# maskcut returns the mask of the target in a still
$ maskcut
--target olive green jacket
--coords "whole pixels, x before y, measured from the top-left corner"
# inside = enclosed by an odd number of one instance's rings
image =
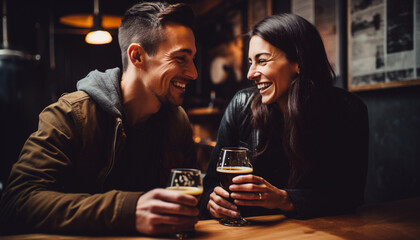
[[[26,231],[85,233],[107,233],[111,232],[128,233],[135,231],[135,212],[137,201],[143,192],[130,192],[115,190],[104,190],[104,184],[118,159],[123,148],[126,137],[121,117],[112,115],[101,107],[85,91],[78,91],[63,96],[55,103],[47,107],[39,116],[39,123],[38,130],[31,135],[24,145],[17,163],[13,166],[7,186],[2,196],[0,204],[0,225],[3,231],[21,232]],[[162,141],[163,145],[167,146],[163,156],[164,168],[168,169],[179,166],[190,166],[195,164],[196,157],[192,139],[191,128],[185,111],[180,107],[174,107],[168,120],[167,134]],[[119,76],[119,72],[114,76]]]

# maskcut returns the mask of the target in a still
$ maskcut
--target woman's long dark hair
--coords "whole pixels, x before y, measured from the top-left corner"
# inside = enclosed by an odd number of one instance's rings
[[[305,136],[310,130],[306,123],[308,122],[307,118],[322,105],[322,99],[331,87],[335,78],[335,74],[327,58],[323,43],[317,30],[313,25],[303,18],[293,14],[280,14],[278,15],[269,16],[254,26],[250,33],[250,37],[254,36],[258,36],[284,52],[288,60],[299,65],[300,73],[290,84],[287,94],[287,101],[286,108],[283,114],[284,118],[283,138],[282,140],[284,149],[289,161],[290,168],[289,183],[289,187],[293,187],[297,185],[299,181],[307,172],[311,167],[311,163],[308,159],[308,144],[305,140]],[[262,103],[261,94],[256,94],[251,105],[253,126],[261,131],[267,138],[266,145],[260,154],[266,150],[270,144],[270,139],[274,138],[272,128],[272,124],[279,124],[270,122],[272,114],[273,104],[267,105]]]

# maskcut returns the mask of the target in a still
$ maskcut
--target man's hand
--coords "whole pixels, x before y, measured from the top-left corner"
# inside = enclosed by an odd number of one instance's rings
[[[162,189],[155,189],[146,193],[139,198],[137,202],[136,213],[136,231],[149,235],[153,235],[169,233],[177,233],[191,229],[198,220],[199,211],[196,207],[198,201],[194,196],[183,194],[173,191]]]

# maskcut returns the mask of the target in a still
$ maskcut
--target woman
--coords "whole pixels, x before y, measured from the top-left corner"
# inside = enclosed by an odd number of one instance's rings
[[[365,104],[347,91],[333,87],[335,75],[328,61],[320,35],[314,26],[301,17],[291,14],[272,15],[258,23],[250,33],[248,79],[255,82],[256,87],[239,91],[233,98],[227,108],[219,128],[217,143],[211,158],[204,181],[205,189],[201,204],[202,216],[216,218],[274,214],[285,214],[290,217],[305,218],[342,213],[352,210],[363,202],[363,197],[367,166],[368,152],[368,127],[367,110]],[[233,204],[226,200],[230,194],[219,186],[216,170],[216,165],[221,148],[228,146],[239,146],[248,148],[252,153],[253,174],[237,176],[230,187]]]

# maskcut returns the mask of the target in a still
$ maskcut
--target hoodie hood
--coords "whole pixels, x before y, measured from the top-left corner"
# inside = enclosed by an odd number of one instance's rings
[[[98,105],[108,113],[115,117],[122,117],[122,97],[120,85],[120,68],[112,68],[114,69],[109,69],[104,72],[101,72],[97,70],[91,71],[86,77],[82,79],[77,82],[77,90],[86,92]]]

